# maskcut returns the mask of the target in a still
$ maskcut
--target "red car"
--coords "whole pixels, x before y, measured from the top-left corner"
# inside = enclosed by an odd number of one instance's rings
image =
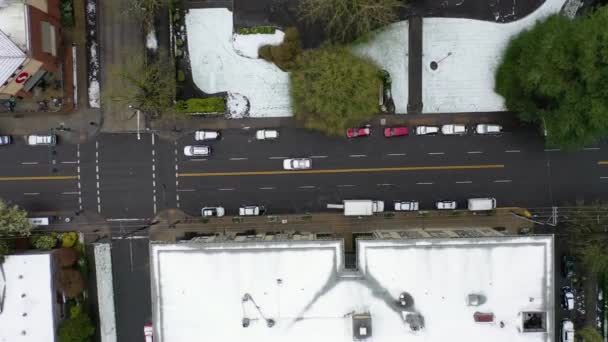
[[[358,128],[348,128],[346,133],[348,138],[353,138],[369,136],[371,133],[371,129],[368,127],[360,127]]]
[[[407,136],[409,133],[409,128],[404,126],[400,126],[398,127],[389,127],[384,129],[384,136],[388,138],[390,137],[401,136]]]

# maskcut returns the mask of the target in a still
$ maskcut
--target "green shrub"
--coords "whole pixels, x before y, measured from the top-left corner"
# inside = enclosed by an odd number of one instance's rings
[[[256,27],[246,28],[240,28],[236,31],[240,34],[274,34],[276,30],[276,28],[271,26],[254,26]]]
[[[181,57],[183,56],[183,52],[182,49],[176,49],[175,54],[176,57]]]
[[[181,70],[178,70],[177,73],[177,81],[180,82],[184,82],[186,79],[185,73]]]
[[[95,327],[91,319],[87,314],[83,312],[75,317],[66,319],[60,324],[59,329],[59,342],[86,342],[90,341],[95,331]]]
[[[73,247],[74,245],[78,239],[78,235],[74,232],[69,232],[61,234],[62,247],[69,248]]]
[[[302,48],[298,30],[294,27],[291,27],[286,30],[284,38],[282,43],[275,46],[269,45],[265,45],[259,48],[258,55],[262,58],[273,63],[283,70],[289,70],[294,67],[296,58],[301,54]]]
[[[58,241],[57,240],[56,236],[50,235],[43,235],[41,236],[37,236],[32,238],[31,241],[34,248],[42,250],[48,250],[52,249],[56,246]]]
[[[73,27],[74,25],[74,20],[73,1],[71,0],[61,0],[60,5],[60,17],[61,25],[64,27]]]
[[[181,47],[182,46],[184,45],[184,40],[183,40],[179,38],[177,39],[176,40],[176,45]]]
[[[225,101],[223,97],[211,97],[209,98],[197,98],[189,99],[185,101],[181,100],[176,102],[176,111],[183,113],[207,113],[222,112],[222,113],[226,111],[226,105]]]

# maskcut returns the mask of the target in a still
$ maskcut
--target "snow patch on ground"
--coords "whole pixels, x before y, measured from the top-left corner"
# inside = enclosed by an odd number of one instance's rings
[[[354,53],[359,56],[368,58],[375,62],[379,67],[389,72],[392,80],[391,90],[395,106],[395,113],[406,113],[408,101],[408,30],[409,24],[406,20],[391,25],[374,36],[373,40],[357,46],[353,48]]]
[[[232,44],[232,33],[233,23],[232,12],[224,8],[212,8],[210,9],[191,9],[186,16],[186,24],[188,35],[188,47],[193,79],[196,85],[203,91],[207,93],[229,92],[241,94],[249,100],[250,105],[249,116],[254,117],[271,117],[292,116],[292,111],[289,90],[289,75],[281,70],[273,64],[260,59],[245,58],[237,54]]]
[[[100,325],[99,329],[102,342],[112,342],[117,340],[116,329],[116,319],[114,303],[114,294],[111,255],[111,245],[107,243],[94,244],[95,273],[97,281],[97,291],[99,315]]]
[[[100,108],[100,85],[98,81],[94,80],[90,82],[88,90],[89,102],[90,107],[93,108]]]
[[[146,45],[147,49],[153,50],[153,51],[157,50],[158,46],[155,30],[152,30],[147,34],[146,39]]]
[[[248,113],[250,105],[248,100],[244,95],[229,92],[227,96],[228,117],[233,119],[246,117]]]
[[[89,44],[88,59],[88,79],[89,83],[88,94],[89,106],[92,108],[100,108],[100,85],[98,80],[100,67],[98,54],[97,51],[97,44],[96,40],[97,36],[96,31],[96,0],[87,0],[86,10],[87,8],[87,41]]]
[[[576,16],[577,11],[584,5],[584,1],[582,0],[567,0],[562,10],[562,14],[572,19]]]
[[[259,58],[258,49],[264,45],[279,45],[283,41],[284,35],[283,31],[276,30],[274,34],[234,34],[232,40],[234,49],[236,53],[244,57],[251,58]]]

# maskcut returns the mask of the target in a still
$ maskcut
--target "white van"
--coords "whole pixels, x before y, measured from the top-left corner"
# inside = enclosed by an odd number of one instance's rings
[[[492,210],[496,208],[496,199],[494,198],[471,198],[469,199],[468,200],[468,210],[473,211],[483,211]]]
[[[28,218],[28,221],[34,226],[46,226],[50,225],[51,219],[48,217],[38,217],[34,218]]]

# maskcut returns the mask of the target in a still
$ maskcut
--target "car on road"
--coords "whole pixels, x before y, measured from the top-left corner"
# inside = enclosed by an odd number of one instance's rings
[[[562,322],[561,333],[561,341],[564,342],[574,342],[574,332],[575,334],[573,322],[568,319],[564,319]]]
[[[213,217],[213,216],[217,217],[221,217],[225,215],[225,210],[223,207],[217,206],[219,207],[203,207],[201,210],[201,216],[206,217]]]
[[[195,131],[195,139],[196,141],[217,140],[221,138],[221,133],[218,131],[198,130],[200,131]]]
[[[475,133],[484,135],[494,134],[498,134],[502,132],[502,126],[495,124],[477,124],[475,129]]]
[[[241,206],[239,209],[239,216],[256,216],[263,215],[265,212],[265,207],[263,206]]]
[[[283,168],[286,170],[298,170],[311,169],[312,167],[312,160],[309,158],[290,158],[292,159],[287,159],[283,160]]]
[[[365,127],[353,128],[348,128],[346,132],[347,138],[351,138],[364,137],[371,135],[371,130],[369,126],[363,126]]]
[[[153,342],[153,326],[151,322],[149,322],[144,325],[144,332],[145,342]]]
[[[4,136],[0,136],[0,145],[8,145],[12,143],[12,137],[7,135],[2,135]]]
[[[388,127],[384,129],[384,136],[388,138],[392,137],[401,136],[405,136],[409,135],[409,128],[404,126],[397,126],[395,127]]]
[[[435,126],[417,126],[416,129],[416,134],[419,135],[428,135],[437,134],[439,131],[439,127]]]
[[[263,130],[257,130],[256,133],[256,139],[259,140],[271,140],[278,139],[280,133],[276,130],[261,129]]]
[[[574,296],[572,290],[570,286],[565,286],[563,287],[562,288],[562,307],[567,310],[573,310],[574,308]]]
[[[441,210],[453,210],[457,208],[457,202],[455,201],[447,200],[444,200],[436,202],[436,209]]]
[[[419,210],[419,203],[416,201],[398,201],[394,203],[394,210],[397,211],[415,211]]]
[[[184,147],[184,155],[187,156],[208,156],[211,154],[211,150],[209,146],[201,145],[189,145]]]
[[[562,277],[569,279],[575,276],[575,266],[574,259],[572,256],[568,255],[562,255],[561,264]]]
[[[447,124],[441,126],[441,131],[443,135],[465,135],[467,132],[466,126],[461,124]]]
[[[56,135],[52,134],[48,135],[31,135],[27,136],[27,144],[31,146],[45,146],[54,145],[57,143],[57,139]]]

